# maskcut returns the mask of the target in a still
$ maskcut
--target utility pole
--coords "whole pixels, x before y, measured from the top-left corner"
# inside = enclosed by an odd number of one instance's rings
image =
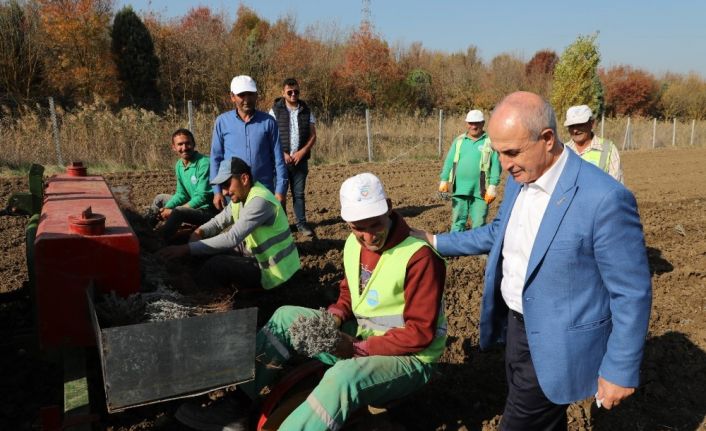
[[[371,11],[371,0],[362,0],[361,11],[361,26],[360,24],[362,30],[371,30],[372,26]]]

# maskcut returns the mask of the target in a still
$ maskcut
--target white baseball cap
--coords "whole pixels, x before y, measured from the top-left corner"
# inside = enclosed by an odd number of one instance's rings
[[[230,85],[231,93],[238,95],[244,92],[257,92],[256,82],[250,76],[244,75],[240,75],[233,78]]]
[[[388,210],[387,198],[382,184],[378,178],[371,173],[362,173],[344,180],[340,190],[341,216],[345,222],[353,222],[379,216],[385,214]]]
[[[579,105],[568,108],[565,123],[564,121],[564,126],[569,126],[577,124],[582,124],[586,123],[591,120],[593,114],[589,106],[585,105]]]
[[[467,113],[467,115],[465,120],[468,124],[468,122],[484,122],[485,120],[483,113],[479,110],[472,110]]]

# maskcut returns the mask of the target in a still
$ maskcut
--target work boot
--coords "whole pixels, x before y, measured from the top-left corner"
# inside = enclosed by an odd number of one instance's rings
[[[313,237],[314,235],[314,231],[308,226],[306,222],[302,222],[297,224],[297,228],[298,232],[307,237]]]
[[[248,407],[245,403],[231,395],[228,395],[208,406],[202,406],[200,402],[191,401],[183,403],[177,410],[174,417],[180,422],[185,425],[196,430],[205,431],[246,431],[248,426]]]

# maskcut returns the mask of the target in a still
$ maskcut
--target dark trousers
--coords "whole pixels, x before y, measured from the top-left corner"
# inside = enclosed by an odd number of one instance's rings
[[[291,191],[295,217],[297,225],[300,225],[307,222],[305,207],[305,196],[306,180],[308,173],[308,160],[302,160],[296,165],[287,165],[289,181],[289,187]],[[283,206],[286,211],[286,198],[283,202]]]
[[[521,314],[510,311],[508,318],[506,354],[505,360],[508,389],[508,395],[500,426],[501,431],[567,431],[567,417],[566,410],[569,405],[557,405],[548,400],[541,388],[538,381],[531,357],[523,319]]]
[[[262,289],[261,282],[261,272],[256,260],[253,256],[248,253],[242,243],[232,253],[216,255],[209,258],[198,272],[196,276],[196,281],[200,289],[223,288],[227,288],[234,286],[239,290]]]
[[[207,222],[216,215],[215,210],[210,209],[196,209],[184,207],[177,207],[172,209],[171,214],[165,222],[162,228],[161,233],[166,240],[170,240],[176,233],[180,226],[184,223],[199,226]],[[168,202],[172,195],[166,194],[161,194],[156,196],[152,206],[156,211],[163,207]]]

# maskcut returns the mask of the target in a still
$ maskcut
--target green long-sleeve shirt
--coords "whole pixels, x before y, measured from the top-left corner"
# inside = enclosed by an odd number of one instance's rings
[[[165,204],[165,207],[171,209],[186,204],[190,207],[196,209],[207,209],[212,205],[213,197],[212,187],[209,182],[209,158],[197,152],[195,152],[192,160],[184,167],[182,159],[176,161],[175,168],[177,182],[175,195]]]
[[[454,196],[473,196],[479,198],[484,198],[480,194],[480,172],[481,149],[488,138],[487,134],[483,133],[476,141],[465,135],[461,144],[460,156],[456,170],[454,181],[454,186],[452,191]],[[500,182],[501,167],[499,161],[498,153],[493,150],[491,157],[489,175],[489,184],[497,186]],[[448,181],[453,164],[456,149],[455,147],[456,139],[454,139],[446,157],[440,176],[440,181]]]

